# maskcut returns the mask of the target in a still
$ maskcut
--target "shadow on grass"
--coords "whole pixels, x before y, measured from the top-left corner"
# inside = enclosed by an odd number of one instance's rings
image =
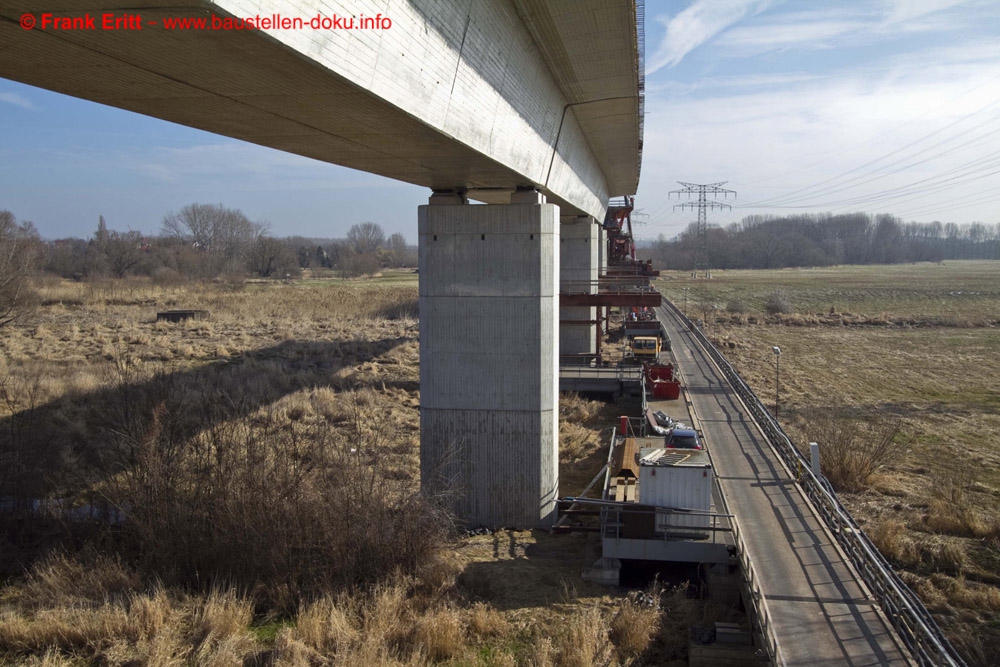
[[[143,365],[130,363],[124,354],[106,366],[106,384],[94,391],[65,396],[39,405],[33,399],[41,378],[30,378],[19,387],[8,381],[1,385],[12,414],[0,421],[0,565],[0,573],[18,571],[51,546],[76,540],[87,522],[114,523],[116,512],[106,505],[100,490],[109,479],[133,465],[149,443],[164,450],[228,421],[246,419],[284,397],[304,389],[344,390],[397,387],[410,391],[417,383],[404,379],[372,380],[363,374],[345,377],[337,373],[342,369],[385,354],[413,339],[398,337],[372,341],[348,340],[334,342],[290,341],[238,355],[222,358],[192,369],[167,372],[146,372]],[[161,456],[180,455],[164,451]]]
[[[491,535],[471,539],[488,542],[484,547],[492,549],[493,558],[469,562],[459,577],[457,583],[460,590],[472,600],[487,602],[500,611],[528,608],[546,607],[556,603],[573,604],[580,595],[595,596],[606,594],[607,588],[581,580],[580,575],[590,554],[587,548],[586,536],[549,535],[546,530],[532,530],[527,541],[524,532],[498,530]]]

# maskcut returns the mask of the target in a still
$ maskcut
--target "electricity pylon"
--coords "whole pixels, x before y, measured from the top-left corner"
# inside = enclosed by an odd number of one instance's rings
[[[696,245],[693,277],[697,278],[699,271],[703,272],[706,278],[711,278],[707,239],[707,210],[732,208],[727,204],[707,200],[707,194],[723,194],[727,197],[731,194],[736,195],[735,191],[725,189],[721,187],[728,182],[723,182],[708,184],[697,184],[682,182],[677,182],[685,188],[669,192],[668,197],[674,194],[698,195],[698,200],[675,205],[673,209],[682,208],[698,208],[698,218],[696,228]]]

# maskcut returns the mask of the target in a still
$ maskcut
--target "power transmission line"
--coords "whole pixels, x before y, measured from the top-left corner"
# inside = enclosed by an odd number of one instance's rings
[[[1000,103],[1000,98],[995,100],[903,146],[841,174],[791,192],[742,205],[739,208],[810,208],[824,204],[815,202],[801,207],[797,204],[867,184],[885,177],[922,164],[982,141],[998,131],[991,130],[960,145],[947,148],[931,156],[912,161],[916,157],[955,141],[1000,119],[1000,115],[995,115],[970,128],[961,130],[925,148],[906,154],[906,151],[975,117]],[[904,155],[893,161],[878,167],[879,163],[900,154]]]
[[[886,131],[850,147],[836,152],[814,162],[797,167],[780,173],[743,184],[744,185],[754,185],[783,177],[790,174],[799,173],[807,169],[854,150],[872,143],[883,137],[893,133],[922,119],[944,108],[965,96],[1000,78],[1000,74],[996,74],[958,95],[918,116],[912,118]],[[998,100],[994,100],[987,108],[996,104]]]
[[[728,181],[709,184],[696,184],[678,181],[684,188],[680,190],[676,190],[668,192],[668,198],[673,194],[678,194],[679,198],[683,194],[691,195],[698,194],[698,200],[694,202],[686,202],[675,205],[674,209],[694,208],[698,209],[698,216],[696,230],[697,237],[693,277],[697,277],[699,271],[703,272],[706,278],[711,278],[707,239],[707,209],[732,209],[731,205],[707,200],[707,194],[723,194],[727,197],[731,194],[736,195],[735,191],[722,188]]]

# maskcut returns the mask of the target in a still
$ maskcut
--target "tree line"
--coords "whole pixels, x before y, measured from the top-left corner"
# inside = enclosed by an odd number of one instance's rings
[[[887,264],[926,261],[937,262],[950,259],[1000,259],[1000,225],[904,222],[900,218],[886,214],[872,216],[863,212],[842,215],[816,214],[781,216],[750,215],[726,227],[710,226],[706,234],[710,266],[717,269],[763,269],[850,264]],[[661,236],[641,250],[645,258],[652,258],[658,268],[684,270],[694,269],[695,253],[699,243],[696,228],[693,224],[675,238],[668,240]]]
[[[68,238],[42,242],[31,223],[18,223],[12,212],[0,211],[0,238],[5,239],[19,238],[36,246],[32,254],[33,269],[67,278],[84,279],[97,276],[124,277],[131,275],[185,279],[211,279],[226,275],[266,278],[298,277],[303,269],[331,269],[349,277],[369,275],[384,269],[416,265],[416,251],[401,234],[386,235],[378,223],[364,222],[353,225],[344,239],[317,239],[298,236],[282,238],[271,236],[269,224],[251,220],[242,211],[218,205],[191,204],[164,217],[159,235],[148,236],[136,231],[110,231],[102,215],[95,231],[89,238]]]
[[[162,284],[195,280],[259,278],[298,278],[304,269],[328,269],[348,278],[371,275],[384,268],[416,267],[417,252],[399,232],[387,237],[379,224],[365,221],[352,226],[344,239],[320,239],[297,236],[278,239],[270,235],[269,224],[250,220],[242,211],[218,205],[191,204],[164,217],[159,235],[148,236],[138,232],[109,230],[102,215],[95,231],[89,238],[65,238],[45,242],[31,222],[19,221],[12,212],[0,209],[0,328],[29,310],[34,297],[31,281],[34,274],[46,273],[69,279],[82,280],[105,277],[147,276]]]

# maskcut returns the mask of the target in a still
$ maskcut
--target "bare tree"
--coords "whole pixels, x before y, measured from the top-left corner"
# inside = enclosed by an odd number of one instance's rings
[[[339,265],[341,271],[344,276],[350,278],[358,277],[368,275],[373,275],[379,271],[380,265],[378,256],[374,253],[367,253],[361,254],[348,250],[341,254]]]
[[[30,276],[40,255],[41,246],[39,237],[33,225],[29,222],[18,223],[13,213],[0,209],[0,327],[17,321],[29,313],[36,303],[36,296],[31,287]]]
[[[383,245],[385,241],[385,235],[380,225],[373,222],[363,222],[352,226],[349,230],[347,236],[347,240],[357,254],[362,255],[374,253],[378,251]]]
[[[400,267],[405,266],[407,259],[408,249],[405,237],[400,233],[394,233],[388,239],[386,243],[386,251],[388,258],[389,265],[393,267]]]
[[[264,234],[260,234],[251,246],[248,255],[248,267],[250,271],[262,278],[285,275],[293,272],[298,276],[300,269],[297,255],[287,243]]]
[[[95,240],[98,250],[103,253],[107,251],[107,245],[109,238],[109,234],[105,220],[102,214],[99,218],[99,222],[98,229],[95,235]]]
[[[224,210],[221,204],[216,206],[199,204],[191,204],[186,206],[178,213],[169,213],[164,219],[162,225],[162,233],[167,236],[172,236],[202,249],[207,252],[211,251],[215,220],[223,214]]]
[[[164,235],[175,237],[196,247],[214,257],[217,261],[216,269],[220,271],[233,271],[239,266],[257,237],[268,229],[266,224],[252,222],[241,210],[225,208],[221,205],[190,204],[177,213],[169,213],[163,220],[162,231]]]
[[[126,233],[114,231],[108,233],[105,229],[106,234],[103,251],[108,269],[118,278],[122,278],[143,261],[143,254],[142,247],[143,241],[142,236],[139,232],[131,231]]]

